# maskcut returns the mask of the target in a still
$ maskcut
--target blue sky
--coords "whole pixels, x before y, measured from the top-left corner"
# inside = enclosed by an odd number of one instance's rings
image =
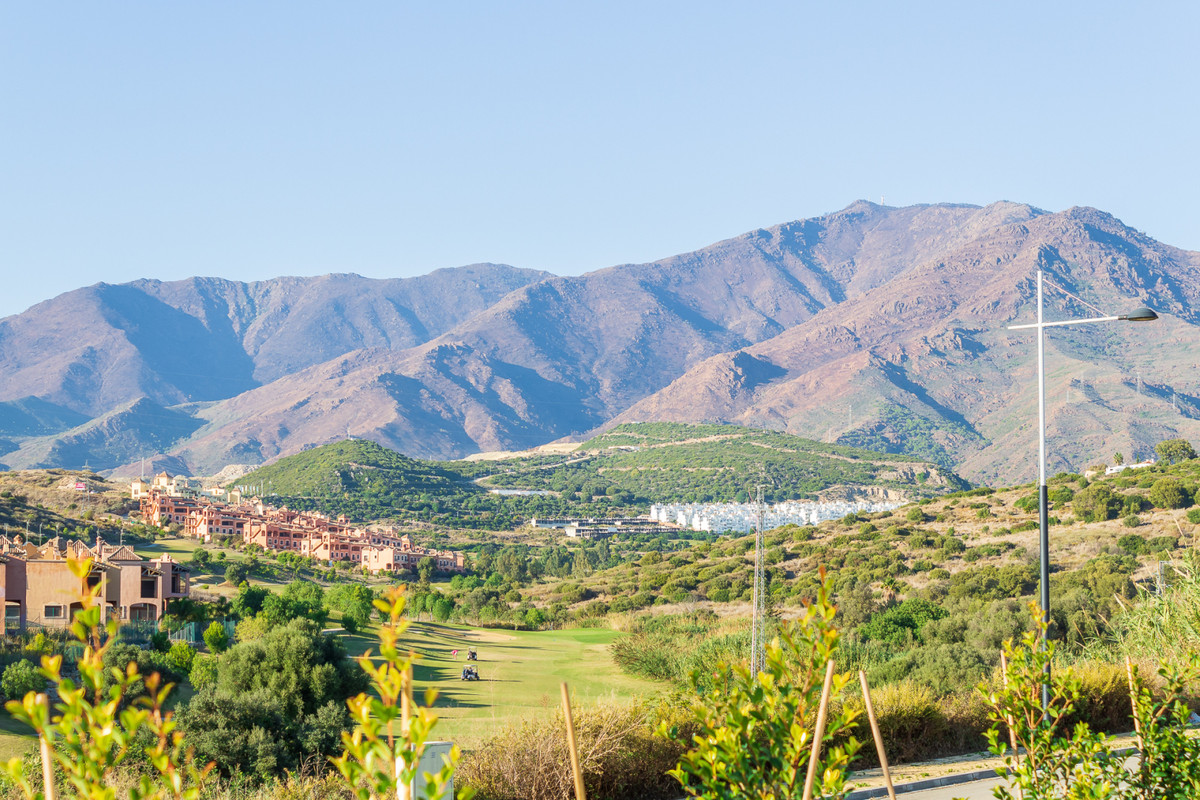
[[[151,277],[167,280],[200,274],[248,280],[291,274],[353,272],[376,277],[416,275],[443,267],[488,260],[567,274],[681,253],[754,228],[833,211],[862,197],[890,204],[1016,200],[1052,210],[1093,205],[1170,244],[1200,250],[1196,101],[1198,4],[1056,3],[355,2],[56,3],[16,2],[0,5],[0,317],[78,286]]]

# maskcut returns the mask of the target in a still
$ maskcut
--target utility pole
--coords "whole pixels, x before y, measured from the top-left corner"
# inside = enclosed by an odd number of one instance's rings
[[[757,488],[754,572],[750,671],[754,677],[763,670],[765,662],[765,620],[763,530],[763,498],[762,485]]]

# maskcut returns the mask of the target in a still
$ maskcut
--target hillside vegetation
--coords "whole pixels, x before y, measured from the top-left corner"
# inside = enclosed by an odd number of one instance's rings
[[[692,502],[746,502],[757,485],[763,486],[766,501],[888,494],[894,497],[919,498],[964,488],[968,485],[951,471],[910,457],[826,444],[785,434],[730,425],[692,425],[669,423],[624,424],[565,454],[524,456],[492,461],[429,461],[409,458],[370,441],[352,440],[316,447],[254,471],[235,483],[280,498],[291,507],[316,509],[358,520],[389,519],[498,530],[514,528],[533,516],[593,515],[643,513],[651,503]],[[522,496],[500,495],[487,490],[523,490],[540,493]]]
[[[247,474],[237,481],[238,485],[261,487],[267,492],[293,496],[330,497],[358,496],[380,505],[402,504],[414,495],[448,496],[462,491],[462,477],[431,462],[412,459],[368,440],[351,439],[313,448]]]
[[[949,471],[911,456],[881,453],[855,447],[834,445],[778,432],[728,425],[706,425],[675,423],[629,423],[618,426],[580,445],[574,457],[566,458],[557,466],[550,462],[529,466],[514,464],[486,479],[486,485],[551,490],[585,498],[615,491],[657,502],[747,502],[754,486],[762,484],[766,501],[815,499],[832,488],[841,486],[851,492],[866,487],[887,488],[912,498],[968,487],[965,481]]]

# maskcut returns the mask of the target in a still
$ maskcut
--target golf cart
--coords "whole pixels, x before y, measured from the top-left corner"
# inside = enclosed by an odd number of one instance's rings
[[[466,657],[468,661],[477,661],[477,654],[475,648],[469,648]]]
[[[461,680],[466,681],[478,681],[480,678],[476,667],[472,665],[468,665],[463,668],[461,675]]]

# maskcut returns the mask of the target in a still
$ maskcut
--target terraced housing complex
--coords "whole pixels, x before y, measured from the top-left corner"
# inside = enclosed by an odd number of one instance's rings
[[[158,526],[179,525],[183,534],[209,542],[226,538],[239,538],[246,544],[254,544],[273,552],[290,552],[327,562],[346,562],[373,572],[415,571],[422,558],[431,558],[438,572],[466,572],[466,562],[463,553],[416,546],[408,535],[391,529],[366,528],[352,525],[344,516],[334,520],[319,512],[299,511],[267,505],[257,498],[226,503],[188,490],[174,490],[158,485],[161,475],[155,478],[156,484],[148,486],[143,482],[133,484],[133,496],[140,500],[143,522]]]

